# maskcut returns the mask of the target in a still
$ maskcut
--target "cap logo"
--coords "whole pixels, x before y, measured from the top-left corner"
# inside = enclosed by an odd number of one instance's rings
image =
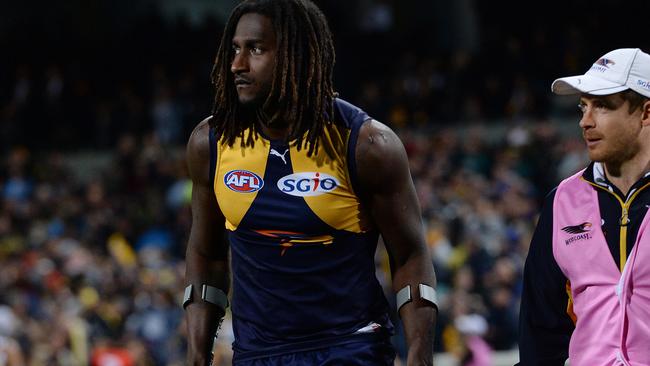
[[[603,58],[602,58],[595,62],[595,64],[603,66],[607,68],[609,68],[609,65],[615,65],[615,62],[609,59]]]
[[[610,65],[614,65],[616,63],[615,62],[609,59],[603,58],[601,58],[594,63],[590,69],[590,71],[606,72],[609,68]]]
[[[650,90],[650,82],[645,80],[638,79],[637,81],[637,85],[645,89]]]

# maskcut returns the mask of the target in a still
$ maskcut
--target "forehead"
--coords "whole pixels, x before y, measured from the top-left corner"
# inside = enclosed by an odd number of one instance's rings
[[[606,101],[614,103],[614,102],[618,102],[622,103],[624,100],[620,93],[611,94],[607,95],[594,95],[590,94],[582,93],[580,97],[581,100],[586,101],[596,101],[594,100]]]
[[[275,43],[275,33],[271,19],[269,17],[256,13],[245,13],[238,21],[233,38],[233,42],[248,41],[259,41],[271,43],[271,42]]]

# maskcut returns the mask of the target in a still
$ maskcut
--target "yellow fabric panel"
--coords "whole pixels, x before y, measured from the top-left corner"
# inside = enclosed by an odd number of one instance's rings
[[[305,146],[299,152],[296,146],[291,146],[290,151],[291,161],[294,173],[317,172],[333,176],[337,179],[340,185],[334,190],[326,194],[303,197],[309,207],[321,220],[335,229],[348,231],[356,233],[368,231],[370,228],[368,224],[369,220],[364,216],[358,200],[353,191],[347,163],[347,144],[350,133],[348,129],[341,131],[334,125],[329,125],[326,131],[325,137],[320,140],[318,152],[313,157],[307,157]]]
[[[276,238],[281,240],[280,246],[282,247],[281,256],[285,254],[288,249],[296,245],[307,244],[314,244],[329,245],[334,242],[334,237],[330,235],[321,235],[305,237],[303,233],[285,231],[263,230],[252,230],[263,236]]]
[[[571,319],[575,325],[577,321],[577,317],[573,310],[573,302],[572,298],[571,285],[569,281],[567,280],[565,287],[566,292],[568,296],[567,308],[566,310],[567,314]]]
[[[215,194],[221,210],[226,220],[226,229],[233,231],[236,229],[253,202],[257,196],[258,190],[254,192],[246,193],[234,191],[226,186],[224,179],[227,174],[233,170],[246,171],[252,172],[263,179],[265,173],[266,165],[270,149],[270,144],[265,140],[261,138],[256,138],[254,147],[241,147],[241,138],[238,138],[231,148],[219,141],[217,148],[217,165],[215,170],[214,187]]]

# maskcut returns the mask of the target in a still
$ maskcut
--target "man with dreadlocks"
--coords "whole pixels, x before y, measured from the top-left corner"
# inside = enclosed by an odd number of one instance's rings
[[[434,271],[424,241],[419,206],[403,146],[395,133],[354,106],[338,98],[331,83],[335,56],[331,33],[322,12],[308,0],[246,0],[236,7],[228,20],[215,61],[212,77],[216,92],[213,114],[197,126],[188,142],[187,159],[193,184],[192,201],[193,220],[187,251],[186,287],[183,304],[187,312],[189,365],[207,365],[212,341],[227,307],[231,275],[234,365],[392,365],[396,354],[389,340],[394,328],[389,318],[389,306],[375,274],[374,255],[380,233],[390,257],[397,307],[409,346],[407,365],[431,365],[434,326],[437,315]]]

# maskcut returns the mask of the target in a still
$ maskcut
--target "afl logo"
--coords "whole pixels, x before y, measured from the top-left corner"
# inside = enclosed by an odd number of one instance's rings
[[[277,184],[278,189],[287,195],[306,197],[304,196],[316,196],[333,191],[339,186],[338,180],[334,177],[327,174],[316,172],[303,172],[301,173],[295,173],[284,177],[279,180]]]
[[[224,183],[229,189],[239,193],[250,193],[255,192],[261,189],[265,185],[261,177],[254,173],[246,170],[232,170],[225,174],[224,179]]]

